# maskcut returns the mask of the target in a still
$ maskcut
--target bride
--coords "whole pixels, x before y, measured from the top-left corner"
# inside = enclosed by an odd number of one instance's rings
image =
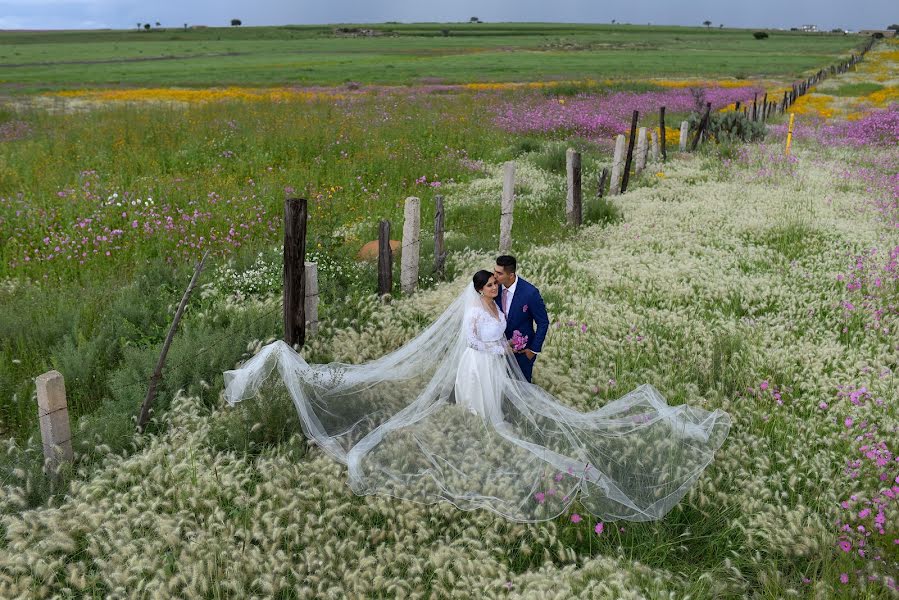
[[[311,365],[281,340],[266,346],[242,367],[225,373],[225,399],[232,405],[250,398],[289,393],[297,410],[304,433],[347,468],[349,485],[356,494],[382,494],[425,503],[448,501],[465,510],[486,508],[514,521],[532,522],[552,519],[565,512],[576,499],[600,520],[659,520],[679,502],[713,458],[729,432],[730,416],[719,409],[712,412],[685,405],[670,407],[656,389],[646,384],[594,411],[583,413],[565,406],[540,387],[526,381],[504,336],[505,318],[494,301],[499,287],[491,272],[479,271],[465,290],[442,315],[409,343],[375,361],[358,365],[343,364]]]

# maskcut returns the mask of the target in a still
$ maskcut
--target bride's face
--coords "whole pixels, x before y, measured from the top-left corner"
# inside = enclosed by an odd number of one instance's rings
[[[485,297],[492,299],[497,297],[499,290],[499,285],[496,280],[492,275],[482,289],[482,292]]]

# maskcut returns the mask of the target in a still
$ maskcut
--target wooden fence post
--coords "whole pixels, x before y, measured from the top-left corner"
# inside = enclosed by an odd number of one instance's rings
[[[319,298],[319,292],[317,272],[317,263],[311,262],[305,262],[305,298],[304,302],[305,320],[307,324],[307,332],[311,334],[317,332],[319,323],[318,314]]]
[[[706,109],[702,119],[699,124],[698,130],[691,144],[690,152],[695,151],[704,132],[710,118],[711,104],[710,102],[706,102]]]
[[[567,193],[566,210],[567,222],[569,226],[578,227],[582,224],[582,184],[581,153],[569,148],[566,152],[566,161],[567,183],[568,189]]]
[[[404,215],[403,236],[401,252],[401,286],[403,293],[408,295],[413,293],[417,287],[419,271],[420,251],[420,211],[421,203],[418,197],[409,197],[405,199]]]
[[[634,144],[637,131],[637,126],[639,115],[639,111],[635,110],[633,113],[629,139],[621,187],[621,192],[622,194],[626,192],[629,179],[629,173],[631,168],[633,156]]]
[[[305,342],[305,264],[307,217],[307,200],[300,198],[289,198],[285,200],[283,267],[283,281],[284,341],[291,346],[303,346]]]
[[[601,198],[603,197],[607,182],[608,181],[610,172],[608,167],[603,167],[600,173],[597,188],[597,198]]]
[[[647,131],[647,127],[639,127],[638,132],[636,150],[636,161],[634,170],[635,176],[639,176],[645,168],[646,164],[646,159],[648,152]]]
[[[439,280],[443,280],[444,276],[445,264],[447,256],[447,252],[445,248],[444,231],[444,221],[445,217],[443,197],[440,194],[435,197],[436,206],[434,222],[434,246],[435,260],[434,271]]]
[[[39,422],[43,448],[45,471],[54,475],[62,462],[71,462],[74,455],[73,451],[64,380],[63,375],[57,371],[53,370],[36,377]]]
[[[503,187],[501,203],[500,232],[500,254],[506,254],[511,250],[512,240],[512,231],[514,207],[514,192],[515,170],[515,163],[511,161],[505,163],[504,168]]]
[[[685,152],[687,148],[687,144],[689,128],[689,123],[685,120],[681,122],[679,142],[679,149],[681,152]]]
[[[378,295],[382,298],[391,294],[393,286],[392,271],[392,250],[390,244],[390,222],[387,220],[381,220],[379,225],[378,256]]]
[[[624,163],[625,145],[625,135],[619,134],[616,138],[611,174],[610,189],[610,195],[616,195],[620,194],[621,190],[622,172]]]
[[[659,134],[661,147],[661,157],[663,162],[667,161],[666,138],[665,112],[666,108],[665,105],[660,108],[660,130]]]

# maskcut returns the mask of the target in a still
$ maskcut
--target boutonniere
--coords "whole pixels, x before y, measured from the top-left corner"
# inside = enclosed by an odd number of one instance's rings
[[[528,310],[528,306],[526,303],[523,307],[523,312],[527,312]]]

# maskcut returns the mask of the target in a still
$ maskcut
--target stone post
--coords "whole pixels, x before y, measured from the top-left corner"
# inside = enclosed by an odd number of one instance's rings
[[[73,461],[73,451],[63,374],[53,370],[40,375],[36,379],[39,421],[46,471],[54,474],[61,463]]]
[[[500,253],[504,254],[510,251],[512,243],[512,232],[514,205],[515,162],[510,161],[505,163],[504,170],[500,225]]]
[[[405,201],[403,235],[401,254],[401,287],[404,294],[410,294],[414,292],[418,284],[420,249],[420,199],[416,197],[408,197]]]
[[[612,168],[609,195],[620,195],[622,176],[622,171],[624,166],[625,154],[625,146],[626,142],[624,134],[619,134],[616,139]]]

